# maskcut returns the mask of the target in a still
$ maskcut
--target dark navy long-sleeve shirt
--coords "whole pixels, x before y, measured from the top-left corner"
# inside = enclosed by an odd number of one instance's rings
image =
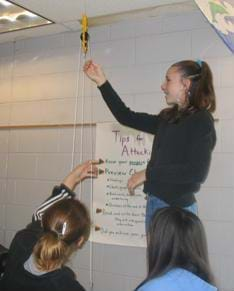
[[[200,185],[204,182],[207,176],[210,164],[212,152],[216,142],[216,136],[213,116],[206,110],[200,110],[190,115],[181,118],[179,122],[175,123],[170,123],[162,118],[160,115],[153,115],[145,113],[135,112],[128,108],[122,101],[109,82],[107,81],[99,88],[104,100],[114,116],[123,125],[155,135],[153,143],[151,157],[146,170],[146,180],[144,184],[144,192],[156,196],[170,205],[184,207],[191,205],[195,201],[194,194],[200,189]]]

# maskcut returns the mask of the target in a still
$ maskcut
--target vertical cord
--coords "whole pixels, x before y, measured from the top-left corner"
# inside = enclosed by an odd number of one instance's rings
[[[13,44],[13,55],[11,72],[10,77],[11,84],[10,85],[11,87],[10,92],[10,96],[12,99],[13,95],[14,77],[15,70],[16,52],[16,41],[14,41]],[[10,134],[12,130],[11,127],[8,131],[7,144],[6,167],[6,193],[7,193],[9,185],[8,186],[9,176],[9,164],[10,146]],[[4,239],[4,245],[6,245],[6,204],[6,194],[3,201],[4,205],[4,223],[3,227]],[[10,120],[12,116],[12,110],[11,112],[12,106],[10,106],[9,123],[10,125]],[[14,191],[16,191],[16,183],[14,180]]]
[[[77,116],[78,104],[78,100],[79,88],[80,76],[80,72],[81,54],[81,45],[80,48],[78,56],[77,76],[76,81],[75,99],[75,112],[73,126],[73,132],[72,149],[71,166],[71,171],[73,170],[74,166],[74,159],[75,151],[76,133]]]
[[[84,130],[84,107],[85,83],[85,76],[83,72],[82,74],[82,78],[81,95],[81,117],[82,123],[80,133],[80,156],[79,163],[80,165],[83,161],[83,148]],[[81,197],[83,189],[82,183],[80,184],[79,199],[81,199]],[[85,53],[84,56],[84,63],[86,59]]]
[[[93,96],[90,96],[90,118],[90,131],[91,149],[91,158],[93,161],[94,157],[93,136],[93,126],[94,128],[93,121]],[[91,231],[90,248],[90,291],[92,291],[94,286],[93,285],[93,244],[92,233]],[[90,205],[90,211],[91,221],[93,222],[94,213],[93,212],[93,178],[91,178],[91,182]],[[91,46],[89,42],[89,59],[91,59]]]
[[[78,104],[78,98],[80,81],[81,67],[81,60],[82,44],[81,42],[78,60],[78,67],[76,87],[76,94],[75,113],[73,129],[73,141],[72,154],[71,171],[74,167],[74,157],[75,149],[76,135],[76,131]],[[81,119],[82,123],[80,133],[80,157],[79,162],[81,165],[83,158],[83,148],[84,126],[84,108],[85,86],[85,75],[86,74],[82,73],[81,94]],[[89,261],[90,265],[89,274],[90,274],[89,279],[90,291],[94,290],[93,289],[93,243],[91,238],[90,243],[90,254]],[[90,210],[91,222],[93,219],[93,179],[91,176],[90,191]],[[91,139],[90,137],[91,145],[91,159],[93,159],[93,145],[92,126],[93,118],[92,97],[91,99],[91,114],[90,127]],[[82,192],[83,190],[82,183],[80,185],[79,198],[81,201]],[[87,61],[86,60],[86,54],[84,54],[83,62]],[[84,7],[86,13],[86,2],[84,2]],[[89,56],[90,58],[90,53]]]
[[[90,291],[93,291],[93,247],[93,243],[92,238],[89,240],[90,258],[90,266],[89,281]],[[93,140],[92,131],[93,115],[92,100],[92,96],[90,96],[91,100],[90,105],[91,115],[90,126],[88,126],[88,131],[90,128],[91,139],[90,137],[91,145],[91,158],[93,161]],[[91,176],[90,185],[90,213],[91,221],[93,221],[93,179]],[[88,39],[88,45],[89,45],[87,53],[89,53],[89,57],[91,60],[91,49],[90,44]],[[82,85],[83,91],[85,88],[85,77],[83,72],[83,87]],[[84,0],[84,12],[86,16],[86,0]],[[85,53],[84,60],[85,62],[86,60],[86,55]],[[82,93],[82,97],[84,94],[84,90]],[[81,134],[83,135],[83,129]],[[91,231],[91,235],[92,237],[92,232]],[[83,111],[82,109],[82,113],[83,115]],[[82,115],[82,119],[83,121],[83,117]]]

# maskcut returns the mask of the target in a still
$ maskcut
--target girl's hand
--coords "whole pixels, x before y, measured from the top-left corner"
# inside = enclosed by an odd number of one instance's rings
[[[98,169],[96,165],[100,163],[99,160],[91,160],[83,163],[72,170],[68,176],[64,179],[63,184],[65,185],[72,190],[74,190],[75,186],[80,182],[85,179],[89,177],[95,177],[95,179],[98,175]]]
[[[106,78],[104,72],[101,67],[100,65],[96,64],[91,60],[89,60],[85,62],[83,69],[84,73],[93,81],[99,86],[100,86],[106,82]]]
[[[135,188],[143,184],[143,182],[146,180],[145,171],[144,169],[143,171],[137,172],[131,176],[131,177],[128,181],[127,185],[128,189],[130,195],[134,195],[134,192]]]

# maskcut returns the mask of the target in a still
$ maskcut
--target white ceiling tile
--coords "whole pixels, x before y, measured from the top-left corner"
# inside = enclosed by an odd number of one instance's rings
[[[111,16],[123,13],[129,13],[133,11],[143,10],[148,8],[156,8],[157,12],[159,6],[168,8],[172,5],[185,5],[193,3],[193,0],[187,0],[186,2],[182,0],[108,0],[44,0],[16,0],[14,3],[24,7],[46,18],[55,22],[55,24],[46,26],[6,33],[0,35],[0,43],[12,41],[19,39],[34,37],[68,31],[80,30],[80,25],[79,21],[84,13],[88,16],[91,22],[91,18],[100,18],[109,16],[111,21]]]

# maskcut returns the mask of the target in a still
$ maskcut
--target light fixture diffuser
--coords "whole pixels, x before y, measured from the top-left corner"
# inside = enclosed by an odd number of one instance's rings
[[[35,27],[45,25],[52,24],[53,22],[52,21],[33,12],[28,10],[21,6],[12,2],[13,1],[0,0],[0,33],[4,33],[19,30]]]

